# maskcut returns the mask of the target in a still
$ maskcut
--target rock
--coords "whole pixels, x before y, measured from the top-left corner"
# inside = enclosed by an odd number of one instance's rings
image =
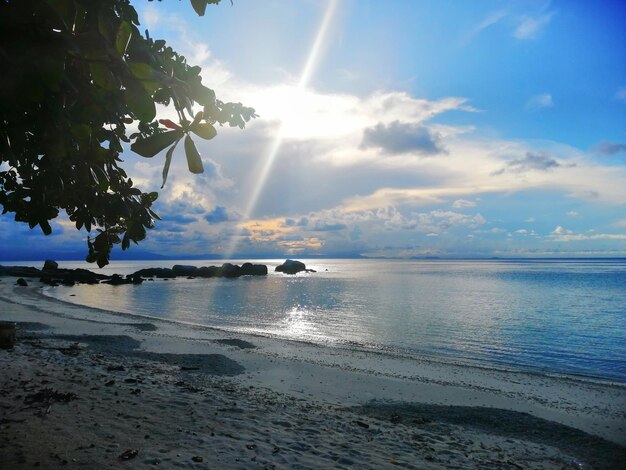
[[[268,274],[268,270],[266,265],[258,265],[250,263],[244,263],[241,268],[242,275],[252,275],[263,276]]]
[[[195,276],[198,269],[198,267],[190,265],[174,265],[172,269],[174,273],[178,276]]]
[[[136,274],[129,274],[131,275],[127,275],[126,278],[135,285],[142,284],[144,280],[142,277]]]
[[[290,274],[292,275],[302,271],[306,271],[306,267],[304,263],[300,262],[301,261],[287,259],[283,264],[276,267],[274,271],[281,272],[286,274]]]
[[[29,285],[28,284],[26,280],[22,278],[18,278],[16,282],[16,285],[25,287]]]
[[[61,282],[62,285],[66,286],[70,286],[70,287],[75,285],[75,280],[70,277],[65,277]]]
[[[220,268],[219,268],[215,266],[211,266],[207,267],[202,267],[197,270],[194,275],[198,277],[206,278],[215,277],[219,276],[220,274]]]
[[[54,287],[58,286],[58,283],[51,278],[47,277],[41,277],[39,280],[41,283]]]
[[[199,463],[203,462],[203,457],[199,456],[194,456],[193,458],[192,456],[192,461]]]
[[[135,458],[138,454],[138,450],[134,449],[129,449],[120,454],[118,458],[121,460],[129,460]]]
[[[2,321],[0,324],[0,348],[7,349],[13,348],[15,344],[16,340],[16,323],[12,322]]]
[[[234,265],[230,263],[224,263],[221,268],[221,276],[225,277],[230,278],[238,277],[242,275],[241,269],[238,265]]]
[[[114,274],[110,279],[103,281],[103,283],[112,285],[116,286],[120,285],[129,284],[133,283],[132,279],[124,278],[117,274]]]
[[[53,260],[45,260],[43,268],[43,270],[57,270],[58,268],[58,263]]]

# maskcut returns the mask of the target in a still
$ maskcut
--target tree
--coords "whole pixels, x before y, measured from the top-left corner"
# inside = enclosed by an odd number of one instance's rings
[[[202,161],[191,135],[210,140],[217,135],[216,125],[244,126],[255,115],[254,110],[237,103],[225,103],[216,98],[214,91],[202,84],[200,67],[191,65],[161,39],[155,40],[140,32],[137,12],[126,0],[2,0],[0,4],[0,202],[4,213],[15,213],[15,221],[27,223],[31,229],[38,225],[46,236],[51,233],[50,221],[64,211],[78,229],[87,229],[88,262],[95,262],[101,267],[108,264],[111,248],[119,243],[124,250],[144,239],[148,228],[152,228],[158,216],[151,207],[159,194],[141,192],[120,166],[124,143],[141,156],[149,158],[168,148],[163,169],[164,186],[175,147],[182,140],[190,172],[203,172]],[[178,115],[178,123],[156,119],[156,104],[173,107]],[[198,15],[203,15],[208,4],[217,4],[221,0],[190,0]]]

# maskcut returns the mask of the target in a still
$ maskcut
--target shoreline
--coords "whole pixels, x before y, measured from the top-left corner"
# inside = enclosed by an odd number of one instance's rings
[[[297,413],[305,424],[308,417],[307,407],[317,410],[309,418],[330,429],[345,422],[333,414],[349,414],[352,421],[369,425],[352,424],[342,431],[356,441],[343,450],[359,452],[360,457],[343,457],[357,465],[374,466],[373,447],[382,452],[393,449],[406,461],[411,456],[427,466],[477,468],[499,453],[492,444],[509,451],[513,462],[523,462],[525,458],[535,458],[531,467],[539,468],[540,454],[559,468],[577,461],[594,463],[590,468],[611,468],[601,463],[608,457],[585,455],[582,461],[573,453],[576,447],[533,442],[530,430],[526,440],[519,431],[478,424],[484,418],[503,412],[509,422],[529,420],[525,426],[550,429],[552,434],[566,436],[570,431],[600,449],[604,443],[623,453],[626,442],[625,420],[626,390],[623,386],[581,380],[568,376],[562,378],[543,375],[389,357],[370,351],[331,348],[202,327],[194,328],[160,319],[97,311],[98,318],[85,319],[90,308],[45,297],[40,292],[25,296],[22,289],[37,290],[38,282],[29,288],[13,287],[7,277],[0,285],[0,319],[21,322],[17,346],[13,352],[0,351],[0,361],[12,371],[0,381],[8,396],[0,397],[3,409],[11,409],[17,388],[10,382],[20,374],[11,367],[24,367],[20,375],[35,374],[31,362],[60,365],[54,374],[62,390],[63,361],[74,360],[86,378],[84,388],[101,400],[112,388],[89,389],[103,373],[111,374],[94,360],[95,355],[113,356],[128,372],[144,362],[164,376],[182,376],[189,387],[212,390],[223,399],[232,393],[221,390],[235,388],[239,411],[226,412],[229,427],[243,415],[253,416],[257,425],[237,428],[241,436],[255,435],[258,422],[290,444],[282,444],[280,452],[264,454],[266,464],[276,458],[277,466],[341,466],[331,455],[331,444],[317,433],[319,456],[295,449],[293,441],[299,438],[292,428],[276,424],[255,407],[255,399],[249,391],[263,391],[264,400],[298,403]],[[397,431],[400,425],[412,427],[409,433],[422,432],[444,446],[436,452],[417,446],[413,440],[372,444],[381,435]],[[180,402],[180,393],[195,393],[165,381],[155,384],[142,381],[140,396],[159,396],[167,402]],[[35,433],[41,418],[20,410],[25,422],[0,425],[0,435],[28,448],[28,443],[9,431],[25,426]],[[480,452],[470,445],[445,440],[459,431],[471,436],[474,444],[480,441],[490,451]],[[232,468],[246,468],[248,462],[228,460],[240,450],[224,453],[226,460],[205,460]],[[418,416],[412,421],[431,420],[421,426],[388,420],[394,417]],[[65,349],[76,343],[77,357],[61,354],[51,345],[64,344]],[[73,402],[53,405],[53,413],[70,413]],[[375,427],[381,431],[364,444],[357,438]],[[19,465],[19,459],[2,446],[0,456]],[[104,427],[117,426],[103,414]],[[98,466],[107,466],[100,460],[90,460]],[[164,418],[163,426],[176,418]],[[152,418],[148,409],[143,416]],[[507,444],[506,439],[520,440]],[[168,443],[164,435],[160,444]]]
[[[44,298],[50,301],[81,308],[90,311],[95,315],[102,314],[133,318],[156,322],[162,322],[174,325],[179,325],[183,328],[193,328],[233,335],[247,336],[253,338],[265,338],[276,341],[311,347],[332,348],[349,352],[359,352],[404,360],[428,362],[444,365],[468,367],[473,369],[503,373],[535,375],[560,380],[569,380],[616,387],[626,389],[626,383],[616,378],[609,378],[598,375],[577,374],[572,372],[561,372],[537,369],[526,369],[505,363],[483,363],[478,361],[448,356],[444,357],[390,347],[375,348],[363,343],[357,343],[352,341],[327,343],[321,343],[310,340],[287,338],[276,334],[208,325],[170,318],[131,312],[108,310],[83,304],[48,294],[54,287],[42,286],[37,291],[31,290],[30,292],[39,297]]]

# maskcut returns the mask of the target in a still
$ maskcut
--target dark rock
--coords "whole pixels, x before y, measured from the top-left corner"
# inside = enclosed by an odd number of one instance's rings
[[[41,283],[54,287],[58,286],[59,285],[56,281],[51,278],[47,277],[42,277],[39,279]]]
[[[281,272],[286,274],[290,274],[292,275],[302,271],[306,271],[306,267],[304,263],[300,262],[301,261],[287,259],[283,264],[276,267],[274,271]]]
[[[254,275],[263,276],[268,274],[268,270],[266,265],[260,265],[249,263],[244,263],[241,268],[242,275]]]
[[[198,267],[189,265],[174,265],[172,269],[174,273],[178,276],[194,276],[196,272],[198,269]]]
[[[11,266],[9,267],[0,267],[0,275],[10,276],[17,277],[27,277],[32,278],[37,277],[41,277],[42,272],[38,269],[33,267],[19,266]]]
[[[73,286],[77,283],[70,277],[65,277],[61,282],[62,285],[67,286]]]
[[[135,458],[138,454],[138,450],[134,449],[129,449],[120,454],[118,458],[121,460],[129,460]]]
[[[192,456],[192,461],[199,463],[203,462],[203,457],[199,456],[194,456],[193,458]]]
[[[103,283],[113,285],[115,286],[127,284],[131,284],[133,283],[132,279],[124,278],[117,274],[114,274],[110,279],[103,281]]]
[[[131,283],[136,285],[141,284],[142,284],[144,280],[141,276],[134,273],[135,274],[130,274],[125,277],[131,282]]]
[[[224,263],[221,268],[221,276],[225,277],[230,278],[238,277],[242,275],[241,269],[238,265],[234,265],[230,263]]]
[[[132,276],[138,276],[144,278],[151,278],[155,277],[160,278],[169,278],[176,277],[172,269],[164,268],[146,268],[135,272]]]
[[[43,268],[43,270],[54,270],[58,269],[58,263],[53,260],[45,260]]]
[[[197,270],[194,275],[198,277],[208,278],[212,277],[216,277],[220,275],[220,268],[219,268],[215,266],[211,266],[207,267],[202,267]]]
[[[18,278],[16,282],[16,285],[25,287],[29,285],[28,284],[26,280],[22,278]]]

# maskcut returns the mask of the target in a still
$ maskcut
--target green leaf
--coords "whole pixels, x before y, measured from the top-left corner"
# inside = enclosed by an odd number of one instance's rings
[[[126,21],[122,21],[118,29],[116,37],[116,45],[115,43],[116,50],[120,56],[124,55],[126,51],[132,35],[132,28],[130,24]]]
[[[191,131],[200,137],[207,140],[213,139],[217,134],[215,127],[209,123],[199,123],[201,124],[192,125],[190,128]]]
[[[162,174],[163,178],[161,189],[164,187],[166,182],[170,167],[173,154],[174,151],[179,142],[180,141],[176,141],[173,146],[169,148],[166,154],[165,164],[164,165]]]
[[[125,94],[127,104],[130,110],[140,121],[149,122],[155,118],[156,112],[155,103],[151,97],[140,84],[133,84],[126,87]]]
[[[150,80],[154,79],[154,71],[151,66],[145,63],[133,62],[134,63],[129,62],[128,65],[132,74],[139,80]]]
[[[192,7],[193,7],[196,12],[199,16],[204,16],[207,5],[207,0],[191,0]]]
[[[195,174],[199,174],[204,172],[202,161],[201,157],[193,141],[189,135],[187,135],[184,142],[185,152],[187,160],[188,166],[190,172]]]
[[[165,148],[181,138],[183,134],[181,130],[175,130],[166,132],[152,135],[152,136],[142,139],[137,139],[131,146],[131,150],[144,157],[149,158],[154,156]]]
[[[94,62],[89,64],[91,76],[95,84],[106,90],[112,90],[119,89],[119,84],[111,71],[109,67],[102,63]]]

